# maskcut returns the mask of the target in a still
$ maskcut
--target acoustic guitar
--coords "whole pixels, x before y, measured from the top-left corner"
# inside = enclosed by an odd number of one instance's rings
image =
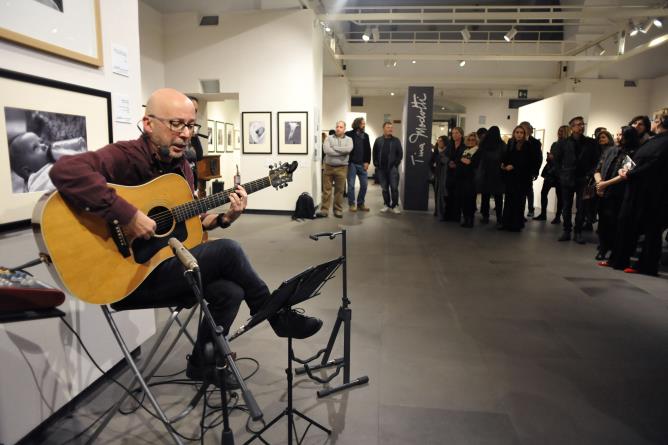
[[[156,221],[156,234],[148,240],[142,238],[128,239],[118,223],[109,223],[100,217],[74,208],[57,191],[44,195],[37,203],[33,213],[32,222],[33,230],[40,253],[53,277],[69,293],[86,302],[98,304],[108,304],[121,300],[135,290],[160,263],[173,256],[167,240],[171,237],[177,237],[188,250],[202,243],[204,232],[198,215],[227,203],[234,188],[193,201],[193,194],[186,180],[177,174],[164,174],[140,186],[126,186],[109,184],[118,195]],[[294,161],[270,168],[268,176],[242,185],[249,194],[271,186],[279,189],[287,186],[298,164]]]

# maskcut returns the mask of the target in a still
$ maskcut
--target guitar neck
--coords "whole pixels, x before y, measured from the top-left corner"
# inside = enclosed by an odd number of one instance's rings
[[[172,208],[171,211],[176,222],[181,222],[203,213],[214,208],[227,204],[230,200],[229,195],[235,191],[235,187],[230,189],[211,195],[201,199],[191,201]],[[250,194],[271,186],[271,182],[269,177],[259,179],[241,185],[249,195]]]

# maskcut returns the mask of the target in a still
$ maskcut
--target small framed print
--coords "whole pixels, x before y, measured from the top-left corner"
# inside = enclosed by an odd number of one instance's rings
[[[225,123],[218,121],[215,122],[216,136],[216,153],[225,153]]]
[[[226,140],[225,151],[228,152],[233,152],[234,148],[234,125],[230,123],[225,123],[225,136]]]
[[[242,154],[272,154],[272,112],[242,112]]]
[[[208,142],[208,152],[211,153],[215,153],[216,151],[216,146],[215,141],[216,143],[215,126],[215,121],[211,120],[207,120]]]
[[[278,141],[278,154],[308,154],[308,112],[277,112]]]

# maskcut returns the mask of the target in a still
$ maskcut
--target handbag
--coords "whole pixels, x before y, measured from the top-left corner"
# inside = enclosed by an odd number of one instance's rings
[[[583,200],[587,200],[592,199],[596,196],[596,184],[594,176],[590,176],[587,182],[587,183],[584,188],[583,193]]]

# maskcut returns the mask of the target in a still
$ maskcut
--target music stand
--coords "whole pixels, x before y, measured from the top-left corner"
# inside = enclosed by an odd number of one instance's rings
[[[282,310],[289,311],[295,305],[318,295],[320,290],[344,261],[342,256],[333,260],[309,268],[295,276],[285,281],[273,292],[271,297],[264,307],[250,318],[248,322],[233,334],[229,339],[230,341],[246,332],[253,327]],[[243,444],[248,444],[259,438],[262,442],[267,443],[261,436],[284,416],[288,416],[288,445],[292,445],[293,429],[296,437],[296,429],[294,423],[294,414],[309,423],[300,439],[296,440],[299,445],[307,434],[309,428],[313,425],[330,435],[332,431],[292,407],[293,395],[292,391],[293,383],[293,375],[292,368],[295,357],[292,347],[292,337],[288,335],[288,365],[286,369],[287,381],[287,407],[277,416]]]

